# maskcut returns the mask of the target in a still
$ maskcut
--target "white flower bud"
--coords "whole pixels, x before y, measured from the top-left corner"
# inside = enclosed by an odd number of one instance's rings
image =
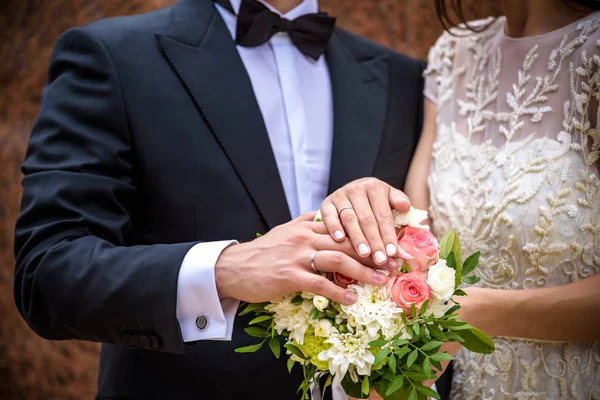
[[[330,321],[326,319],[321,319],[316,325],[314,329],[315,329],[315,336],[320,337],[328,337],[332,331],[333,330],[335,329]]]
[[[427,280],[426,281],[435,297],[444,302],[449,300],[452,296],[454,292],[455,282],[455,270],[447,266],[446,260],[440,259],[437,263],[429,268]]]
[[[328,299],[324,297],[319,295],[315,295],[313,298],[313,303],[316,308],[320,311],[321,311],[325,310],[328,306],[329,305],[329,301]]]

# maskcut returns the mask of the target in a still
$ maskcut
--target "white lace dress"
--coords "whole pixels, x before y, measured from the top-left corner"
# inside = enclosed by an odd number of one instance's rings
[[[485,32],[457,38],[445,32],[430,52],[425,93],[438,107],[438,128],[429,181],[434,232],[441,237],[447,229],[456,229],[465,249],[463,253],[482,252],[477,274],[482,278],[478,286],[511,290],[549,287],[566,284],[600,273],[600,136],[598,103],[600,90],[600,13],[594,13],[575,23],[541,36],[513,39],[504,35],[505,18],[498,18]],[[600,343],[559,343],[495,337],[496,353],[485,356],[461,350],[456,357],[452,392],[453,399],[600,399]]]

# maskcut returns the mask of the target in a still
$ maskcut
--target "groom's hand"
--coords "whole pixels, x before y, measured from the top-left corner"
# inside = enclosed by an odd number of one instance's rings
[[[223,251],[215,267],[215,279],[220,298],[232,298],[253,303],[273,300],[297,292],[306,291],[321,295],[343,304],[352,304],[357,300],[352,293],[336,285],[315,271],[311,265],[311,255],[316,252],[313,265],[318,272],[337,272],[366,283],[382,286],[387,282],[387,275],[372,268],[375,264],[358,256],[349,240],[338,242],[332,239],[323,223],[313,221],[315,213],[310,213],[299,217],[286,224],[276,227],[266,234],[250,242],[231,246]]]

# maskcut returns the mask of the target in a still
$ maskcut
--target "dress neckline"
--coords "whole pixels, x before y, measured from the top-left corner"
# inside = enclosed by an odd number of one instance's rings
[[[587,20],[600,15],[600,11],[593,11],[582,18],[573,22],[551,31],[537,35],[532,36],[518,37],[511,37],[506,34],[506,17],[502,16],[498,17],[498,22],[500,26],[500,34],[503,40],[514,42],[525,42],[553,37],[559,35],[563,35],[575,29],[578,25]]]

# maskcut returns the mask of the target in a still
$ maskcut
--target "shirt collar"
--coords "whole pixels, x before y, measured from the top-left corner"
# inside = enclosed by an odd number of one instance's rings
[[[270,10],[282,16],[287,19],[292,20],[307,14],[317,13],[319,11],[318,6],[318,0],[304,0],[297,6],[295,8],[284,14],[283,14],[266,2],[259,0],[259,2],[263,4]],[[236,15],[239,11],[241,4],[241,0],[229,0]]]

